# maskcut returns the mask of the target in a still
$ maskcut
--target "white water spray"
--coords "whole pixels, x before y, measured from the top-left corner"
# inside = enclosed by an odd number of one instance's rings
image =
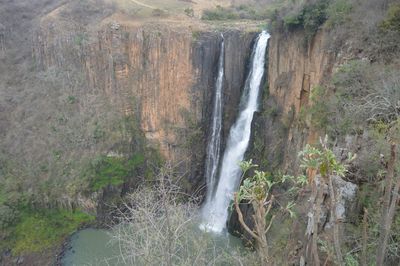
[[[253,49],[251,66],[250,71],[247,77],[240,105],[241,107],[239,115],[235,123],[231,128],[223,158],[218,184],[214,194],[205,204],[203,208],[203,221],[201,228],[205,230],[220,233],[225,229],[226,223],[228,216],[228,210],[229,204],[232,199],[233,195],[240,183],[241,170],[239,164],[243,159],[249,143],[251,132],[251,125],[254,113],[257,109],[258,97],[262,79],[264,74],[265,62],[265,56],[268,40],[270,36],[267,32],[263,31],[258,37],[257,41]]]

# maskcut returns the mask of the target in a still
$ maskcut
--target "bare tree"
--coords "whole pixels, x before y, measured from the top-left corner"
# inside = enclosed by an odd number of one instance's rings
[[[113,231],[113,238],[118,243],[120,250],[120,260],[129,265],[219,265],[223,264],[230,265],[257,265],[253,254],[247,252],[243,254],[232,247],[228,248],[228,242],[224,239],[217,243],[216,237],[198,229],[198,208],[193,198],[186,194],[172,182],[173,170],[169,167],[162,169],[157,184],[140,188],[130,195],[120,209],[120,216],[119,223]]]

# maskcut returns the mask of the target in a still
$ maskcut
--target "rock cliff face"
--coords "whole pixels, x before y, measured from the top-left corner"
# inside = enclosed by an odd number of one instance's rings
[[[155,25],[125,26],[110,23],[94,33],[79,27],[59,30],[59,26],[45,22],[34,41],[34,56],[38,66],[45,69],[55,66],[61,67],[67,65],[81,70],[93,91],[105,95],[112,109],[117,110],[121,117],[133,116],[139,121],[140,127],[150,145],[157,148],[166,159],[178,165],[180,173],[186,173],[187,187],[192,189],[204,184],[203,174],[205,153],[212,103],[221,39],[220,33],[208,30],[195,31],[190,28]],[[310,104],[310,94],[313,88],[331,75],[336,58],[325,49],[326,34],[319,31],[306,48],[303,31],[289,33],[273,33],[269,43],[267,90],[264,94],[261,112],[256,117],[254,122],[253,145],[249,155],[263,166],[265,160],[270,167],[297,174],[297,153],[306,143],[315,141],[317,135],[312,129],[296,126],[301,108]],[[229,129],[235,118],[247,69],[248,60],[256,33],[233,30],[224,31],[225,46],[224,120],[223,139],[228,135]]]
[[[331,76],[336,56],[328,51],[325,43],[327,36],[325,32],[318,32],[306,48],[303,32],[299,31],[292,33],[278,33],[272,34],[269,45],[268,84],[268,91],[264,97],[263,106],[263,112],[256,118],[255,127],[255,136],[265,148],[263,152],[271,167],[275,167],[295,173],[298,171],[297,154],[303,148],[306,143],[311,143],[316,141],[318,137],[317,133],[313,129],[309,128],[299,127],[297,122],[301,108],[311,104],[310,99],[312,89]]]
[[[308,47],[305,47],[304,33],[299,32],[288,35],[282,34],[277,34],[272,36],[269,48],[269,87],[270,95],[276,98],[277,104],[283,106],[283,112],[288,113],[293,106],[297,114],[301,107],[308,104],[311,90],[322,82],[332,71],[332,64],[334,59],[325,47],[325,37],[324,32],[319,32],[310,43]]]
[[[201,185],[203,179],[202,175],[205,150],[210,118],[217,62],[219,54],[220,33],[208,31],[193,32],[187,28],[174,28],[162,26],[146,26],[128,27],[117,25],[109,25],[96,33],[89,33],[82,29],[73,29],[60,34],[59,29],[47,25],[40,30],[34,42],[34,53],[37,64],[42,68],[66,65],[70,64],[81,69],[93,90],[106,95],[112,107],[117,109],[122,116],[134,116],[139,119],[141,128],[150,144],[158,149],[165,158],[180,166],[182,173],[189,171],[188,179],[193,184]],[[255,33],[240,32],[236,30],[231,30],[224,33],[226,47],[225,51],[226,65],[225,73],[224,104],[225,114],[224,131],[226,135],[235,116],[245,75],[246,63],[251,50],[251,46]]]
[[[209,125],[221,38],[220,33],[206,30],[194,31],[189,28],[179,28],[156,25],[128,26],[110,24],[93,33],[81,28],[71,28],[60,31],[58,27],[48,23],[42,27],[34,41],[34,54],[37,65],[44,69],[55,66],[61,67],[66,65],[81,69],[92,90],[105,95],[112,108],[118,111],[121,117],[133,116],[139,120],[140,127],[151,146],[156,147],[166,159],[178,165],[180,172],[187,174],[188,187],[200,187],[204,182],[203,175],[205,151]],[[262,146],[262,152],[248,155],[259,161],[266,160],[271,168],[278,168],[296,173],[297,154],[306,142],[315,142],[316,136],[311,130],[298,127],[296,123],[301,108],[309,104],[311,90],[331,74],[335,57],[325,50],[325,32],[319,32],[306,48],[302,31],[288,34],[274,33],[270,39],[268,61],[268,92],[264,92],[262,112],[255,117],[253,151]],[[228,134],[229,129],[235,118],[247,69],[248,60],[256,33],[228,30],[224,32],[225,47],[224,119],[223,140]]]
[[[318,132],[314,129],[298,123],[301,109],[311,104],[310,96],[313,89],[325,80],[330,78],[334,67],[337,62],[335,55],[326,50],[326,43],[327,33],[320,31],[316,35],[305,48],[304,32],[299,31],[288,33],[275,33],[271,36],[268,47],[268,71],[267,80],[260,111],[255,117],[253,122],[252,141],[247,157],[252,159],[262,167],[274,172],[279,171],[295,175],[299,174],[298,152],[302,150],[307,143],[313,143],[318,140]],[[237,218],[237,214],[233,213],[228,222],[230,233],[243,232]],[[248,224],[252,225],[252,209],[248,206],[242,206],[242,211],[245,215]],[[304,230],[297,228],[292,231],[298,234],[298,240],[303,238]],[[302,205],[307,202],[308,197],[300,198],[297,204]],[[272,231],[280,232],[283,227],[272,228]],[[307,213],[302,213],[300,217],[306,217]],[[251,237],[245,233],[245,238],[251,239]],[[280,237],[278,232],[274,237]]]

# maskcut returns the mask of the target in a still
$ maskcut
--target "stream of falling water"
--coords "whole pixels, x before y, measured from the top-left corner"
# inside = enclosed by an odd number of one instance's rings
[[[220,47],[220,52],[218,66],[218,75],[215,86],[215,95],[213,107],[212,119],[211,132],[208,143],[207,150],[205,166],[205,171],[207,186],[206,203],[210,201],[214,193],[215,185],[220,157],[221,134],[222,122],[222,94],[224,74],[224,41],[223,36],[221,33],[222,41]]]
[[[225,229],[226,223],[228,216],[228,208],[231,200],[240,183],[241,170],[239,164],[243,159],[249,143],[251,132],[251,125],[254,113],[258,107],[258,98],[265,67],[265,57],[268,40],[270,36],[266,31],[262,31],[259,35],[252,51],[251,66],[249,73],[247,77],[240,104],[240,109],[238,118],[231,128],[223,158],[218,183],[209,184],[215,186],[208,189],[216,193],[208,193],[212,195],[206,198],[206,202],[202,210],[203,222],[200,227],[205,230],[220,233]]]

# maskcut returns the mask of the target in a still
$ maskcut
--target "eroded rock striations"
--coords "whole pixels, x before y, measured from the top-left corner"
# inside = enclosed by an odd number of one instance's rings
[[[269,44],[268,67],[268,84],[263,103],[263,111],[255,120],[255,132],[256,144],[264,147],[262,153],[271,168],[287,171],[297,175],[299,166],[297,153],[307,144],[318,141],[317,133],[311,128],[298,127],[299,116],[301,109],[311,104],[310,99],[312,89],[331,77],[336,60],[335,55],[326,49],[326,43],[327,34],[322,31],[317,33],[306,47],[303,32],[299,31],[288,34],[284,33],[273,33]]]
[[[205,144],[210,117],[212,100],[216,75],[216,69],[220,46],[220,34],[212,31],[203,31],[195,32],[187,28],[176,28],[164,26],[118,26],[108,25],[93,34],[81,29],[76,29],[60,32],[57,27],[46,25],[41,28],[34,41],[34,54],[37,64],[42,68],[70,64],[83,70],[91,89],[106,95],[113,108],[117,109],[122,116],[134,116],[140,120],[140,127],[149,143],[158,149],[164,158],[178,165],[182,173],[189,173],[187,177],[193,187],[203,184]],[[224,33],[226,46],[225,53],[225,66],[224,111],[224,135],[226,135],[233,121],[245,76],[245,71],[251,45],[256,33],[252,32],[241,32],[237,30],[228,30]]]

